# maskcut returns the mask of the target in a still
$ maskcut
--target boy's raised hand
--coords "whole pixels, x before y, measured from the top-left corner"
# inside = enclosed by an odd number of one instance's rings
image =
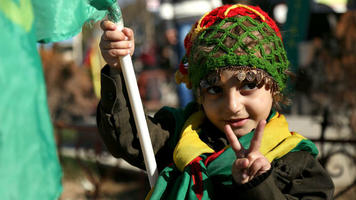
[[[120,68],[120,64],[118,59],[120,56],[124,56],[128,54],[132,55],[134,51],[134,34],[132,30],[128,28],[123,28],[121,31],[117,29],[117,26],[112,22],[107,20],[103,20],[100,25],[101,29],[104,31],[101,37],[100,46],[101,53],[105,61],[112,67],[116,67]]]
[[[266,124],[265,120],[259,122],[257,126],[253,137],[251,141],[250,148],[245,150],[239,141],[237,137],[234,133],[229,124],[225,124],[224,130],[227,138],[231,146],[235,153],[237,158],[233,164],[232,169],[232,176],[236,183],[241,184],[247,183],[255,177],[262,174],[270,169],[271,165],[267,159],[267,158],[262,155],[259,151],[262,139],[264,128]]]

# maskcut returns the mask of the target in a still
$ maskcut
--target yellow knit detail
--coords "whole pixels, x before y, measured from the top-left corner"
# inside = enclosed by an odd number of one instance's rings
[[[197,24],[195,28],[193,26],[192,30],[194,31],[190,31],[191,37],[191,41],[194,41],[196,37],[199,33],[205,29],[207,28],[205,27],[201,27],[202,20],[211,12],[206,12],[200,19]]]
[[[198,23],[196,28],[194,32],[198,32],[200,31],[197,31],[201,29],[205,27],[201,27],[201,24],[202,20],[211,12],[206,12],[201,18]]]
[[[189,79],[189,78],[188,74],[184,75],[186,74],[182,74],[178,69],[175,74],[175,80],[177,84],[184,83],[185,83],[185,84],[188,89],[192,89],[192,85]]]
[[[227,16],[230,11],[230,10],[240,7],[242,7],[253,12],[259,16],[264,22],[265,20],[265,15],[264,17],[261,13],[254,9],[242,4],[236,4],[232,6],[227,9],[224,13],[225,16]]]

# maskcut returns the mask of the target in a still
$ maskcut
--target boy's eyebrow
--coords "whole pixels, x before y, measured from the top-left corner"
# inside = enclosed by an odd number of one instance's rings
[[[205,88],[209,87],[213,85],[218,85],[216,84],[220,83],[220,72],[218,71],[214,72],[213,72],[200,81],[200,84],[199,82],[200,87]]]
[[[200,84],[199,84],[201,88],[207,88],[213,86],[218,86],[220,84],[220,80],[218,79],[216,79],[212,81],[206,80],[208,79],[204,79],[200,81]]]
[[[238,80],[240,84],[256,82],[258,84],[264,84],[263,79],[270,77],[269,75],[264,73],[262,70],[254,68],[250,66],[228,66],[230,67],[221,68],[214,72],[213,72],[206,77],[200,81],[199,86],[202,88],[206,88],[210,87],[214,85],[218,86],[220,82],[220,76],[222,71],[227,70],[231,71],[232,72],[234,77]]]
[[[201,80],[199,85],[200,85],[201,88],[207,88],[211,86],[207,81],[208,80],[203,80],[205,79]]]

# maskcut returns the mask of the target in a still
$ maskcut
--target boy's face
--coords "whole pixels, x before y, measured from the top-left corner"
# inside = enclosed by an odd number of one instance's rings
[[[219,130],[223,131],[225,123],[229,123],[236,136],[240,137],[248,133],[257,126],[259,121],[267,119],[268,116],[272,107],[273,99],[270,90],[266,90],[264,85],[261,87],[257,87],[257,82],[240,82],[236,76],[236,71],[226,70],[222,70],[220,81],[205,88],[202,88],[202,105],[208,118]]]

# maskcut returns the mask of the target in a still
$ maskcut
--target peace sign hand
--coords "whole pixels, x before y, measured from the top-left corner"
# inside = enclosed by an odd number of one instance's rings
[[[224,131],[229,142],[236,155],[237,158],[233,164],[232,169],[232,176],[236,183],[241,184],[247,183],[255,177],[262,174],[270,169],[271,165],[267,158],[262,155],[259,150],[261,144],[264,128],[266,124],[266,120],[261,120],[258,124],[253,137],[251,141],[250,148],[245,150],[241,144],[228,123],[224,127]]]

